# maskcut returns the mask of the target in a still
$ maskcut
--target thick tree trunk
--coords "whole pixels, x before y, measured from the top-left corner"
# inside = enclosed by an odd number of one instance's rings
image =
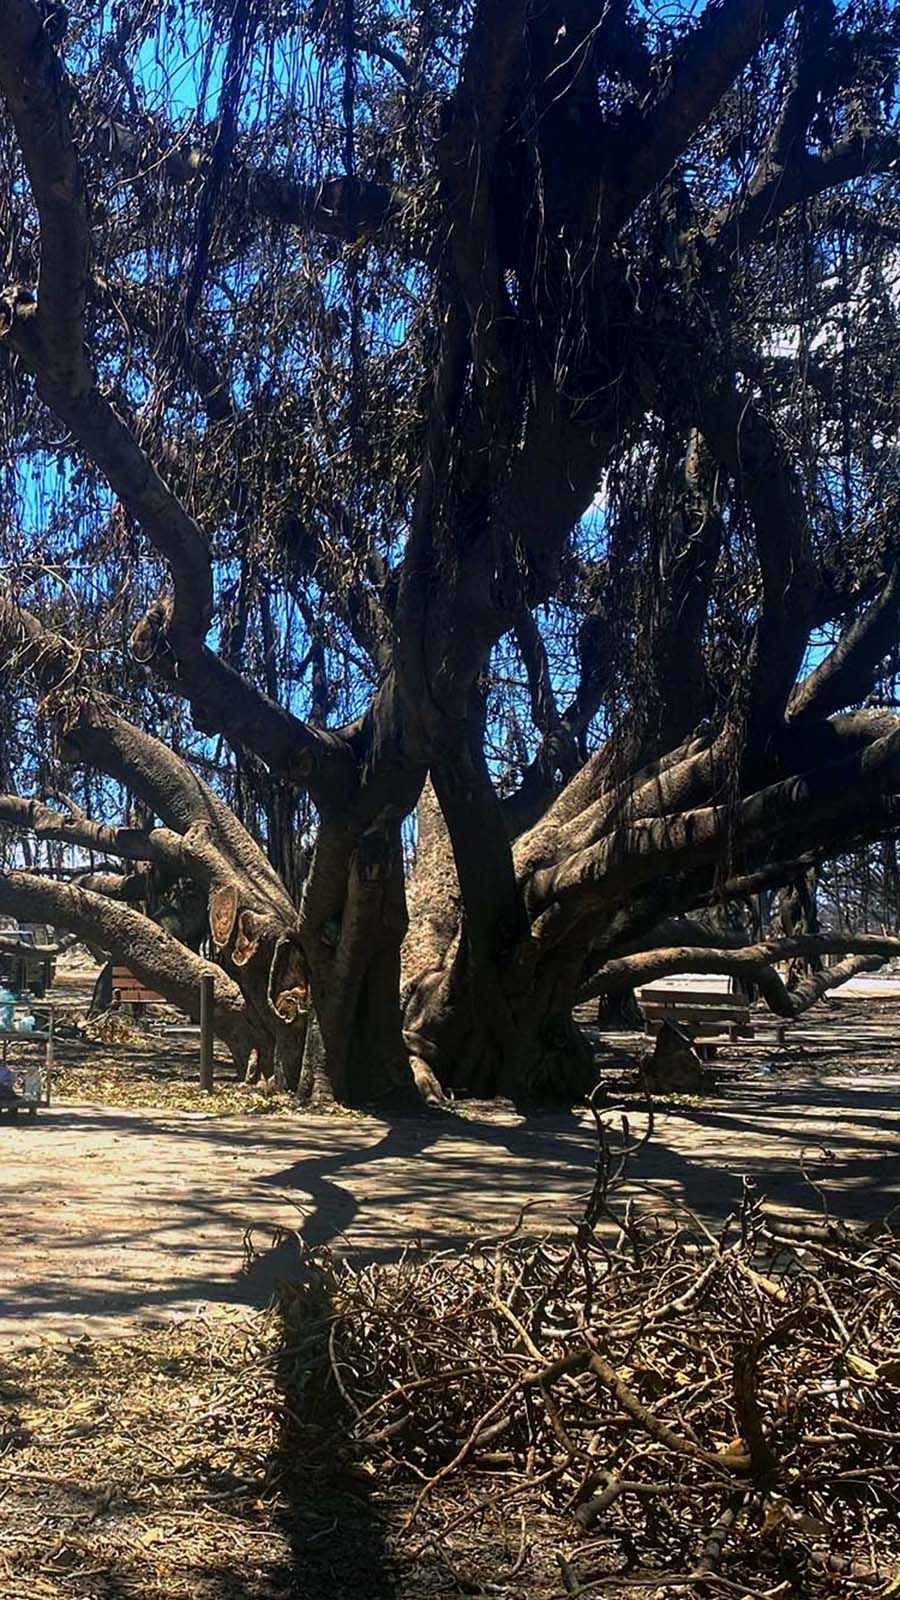
[[[831,981],[816,973],[793,1002],[774,968],[781,958],[816,959],[828,948],[853,956],[839,971],[844,975],[896,952],[896,940],[808,937],[742,950],[747,935],[729,924],[728,903],[770,881],[785,883],[797,877],[799,851],[812,838],[823,852],[888,815],[900,773],[900,722],[875,715],[823,725],[820,761],[797,774],[772,761],[767,785],[724,807],[715,803],[727,757],[699,742],[688,744],[629,780],[616,779],[602,753],[578,773],[535,828],[517,840],[508,858],[512,881],[505,876],[483,789],[459,760],[453,785],[441,780],[423,794],[419,809],[420,850],[409,894],[414,923],[404,954],[404,1020],[408,1047],[431,1064],[445,1087],[473,1094],[503,1094],[518,1098],[580,1095],[592,1086],[595,1066],[571,1018],[577,997],[621,991],[666,970],[725,971],[756,984],[763,998],[781,1015],[793,1015],[827,991]],[[703,948],[658,949],[685,914],[706,903],[710,906]],[[738,783],[761,770],[755,753],[747,773],[735,773]],[[598,981],[582,988],[589,956]],[[492,875],[484,871],[485,848],[493,852]],[[816,755],[813,747],[795,752],[804,762]],[[524,932],[516,936],[516,915],[525,919]]]
[[[518,1101],[579,1095],[592,1085],[594,1071],[592,1054],[571,1016],[582,957],[537,968],[530,942],[525,904],[512,873],[508,916],[494,949],[479,948],[468,932],[468,913],[463,917],[454,850],[434,785],[427,784],[418,803],[418,855],[409,888],[410,930],[403,952],[404,1039],[413,1057],[430,1065],[445,1090],[476,1096],[506,1095]],[[459,853],[466,871],[466,849],[477,857],[485,845],[472,820],[461,813],[463,805],[458,786],[444,801],[457,826],[464,826],[467,840]],[[484,884],[476,902],[475,917],[487,921],[493,901]],[[515,919],[525,926],[518,939],[512,937]],[[494,864],[502,888],[503,860]]]
[[[597,1019],[598,1025],[611,1030],[634,1031],[643,1031],[644,1019],[636,997],[635,990],[629,987],[618,993],[601,996],[598,1004]]]
[[[407,924],[399,823],[372,828],[353,840],[344,827],[323,822],[301,910],[300,929],[310,973],[311,1000],[316,1020],[310,1029],[301,1090],[312,1101],[336,1100],[362,1102],[413,1092],[413,1079],[402,1035],[399,1002],[400,951]]]

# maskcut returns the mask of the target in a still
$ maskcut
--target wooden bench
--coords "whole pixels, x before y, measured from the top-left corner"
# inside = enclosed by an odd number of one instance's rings
[[[147,987],[124,966],[114,966],[112,978],[113,1000],[122,1005],[139,1005],[159,1003],[165,1003],[163,996]]]
[[[752,1037],[750,1005],[742,996],[694,988],[682,990],[649,988],[639,992],[638,1001],[644,1014],[646,1032],[653,1038],[665,1021],[684,1028],[695,1037],[700,1039],[724,1035],[731,1042],[742,1036]]]

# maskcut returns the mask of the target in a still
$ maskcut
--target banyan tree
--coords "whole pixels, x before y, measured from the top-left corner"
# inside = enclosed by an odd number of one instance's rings
[[[842,974],[892,951],[890,938],[799,922],[763,938],[736,929],[728,910],[768,891],[790,896],[829,863],[892,841],[900,819],[900,725],[892,688],[900,632],[898,8],[878,0],[722,0],[651,8],[635,0],[256,0],[88,1],[74,14],[49,0],[0,0],[0,543],[0,819],[4,848],[0,912],[53,924],[106,951],[189,1012],[203,973],[214,974],[217,1029],[243,1070],[252,1058],[306,1096],[369,1100],[392,1090],[578,1094],[594,1071],[571,1014],[574,1002],[684,967],[749,975],[777,1010],[805,1004],[835,973],[815,971],[788,992],[774,963],[836,950]],[[201,898],[210,930],[199,950],[148,912],[161,883]]]

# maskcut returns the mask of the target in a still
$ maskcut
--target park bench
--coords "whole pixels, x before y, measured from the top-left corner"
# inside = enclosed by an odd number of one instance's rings
[[[164,997],[146,986],[125,967],[116,965],[113,969],[112,980],[113,999],[121,1005],[135,1006],[149,1004],[165,1004]]]
[[[717,990],[661,988],[649,987],[638,992],[638,1000],[645,1019],[645,1031],[654,1038],[665,1021],[681,1028],[708,1046],[717,1039],[733,1042],[741,1036],[752,1037],[750,1005],[744,996]]]
[[[214,1055],[214,993],[212,976],[204,976],[199,984],[199,1028],[177,1026],[167,1029],[168,1033],[179,1032],[192,1035],[199,1032],[200,1048],[200,1082],[202,1087],[209,1091],[213,1089]],[[114,965],[112,971],[112,993],[114,1003],[131,1008],[136,1014],[149,1004],[167,1005],[165,997],[146,986],[124,966]]]

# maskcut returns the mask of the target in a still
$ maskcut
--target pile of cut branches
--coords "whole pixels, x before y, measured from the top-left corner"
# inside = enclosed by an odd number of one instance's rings
[[[596,1184],[571,1238],[537,1240],[521,1231],[474,1245],[464,1256],[407,1254],[396,1266],[334,1267],[330,1374],[352,1419],[350,1452],[383,1492],[409,1495],[403,1538],[410,1553],[434,1552],[463,1592],[522,1593],[539,1542],[553,1532],[559,1595],[696,1593],[757,1597],[900,1594],[900,1249],[889,1229],[850,1230],[828,1217],[801,1238],[780,1231],[747,1189],[743,1208],[715,1234],[683,1209],[614,1204],[625,1171],[602,1125]],[[483,1588],[485,1543],[493,1560],[492,1584]]]

